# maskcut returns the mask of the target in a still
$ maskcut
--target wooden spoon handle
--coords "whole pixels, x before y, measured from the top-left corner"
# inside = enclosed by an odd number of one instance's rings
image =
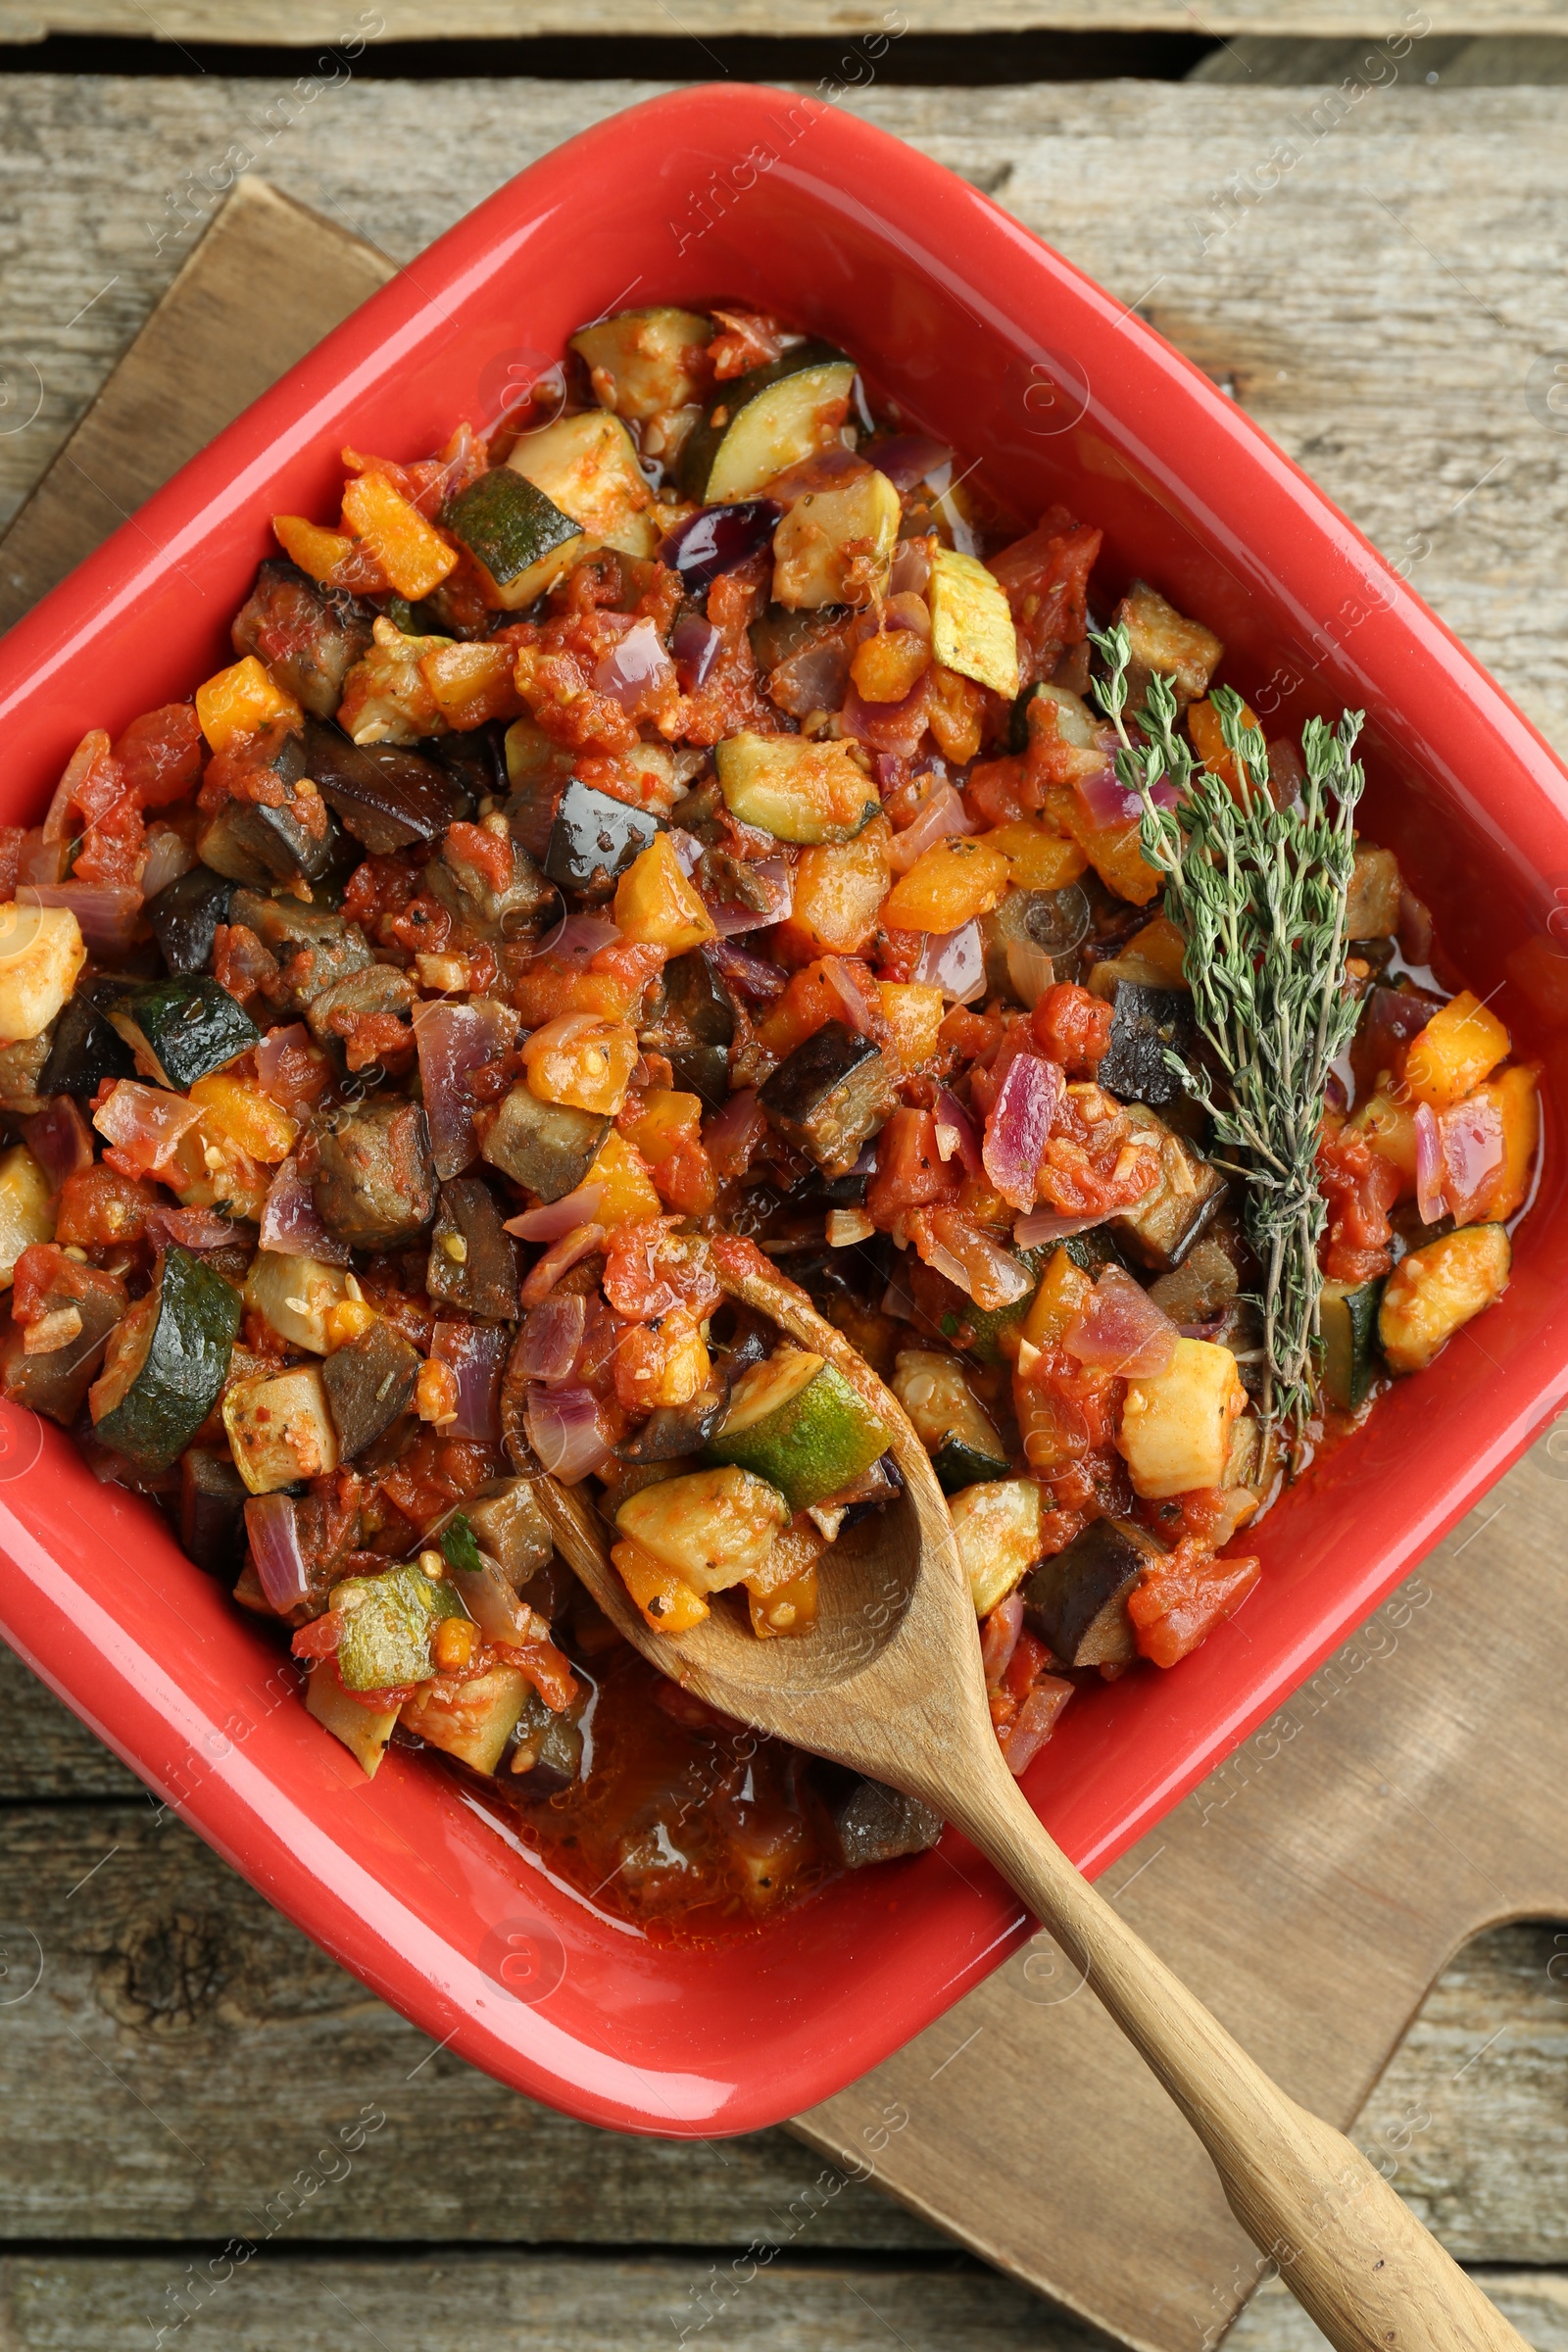
[[[1039,1823],[1004,1767],[944,1799],[947,1812],[978,1844],[1067,1953],[1186,2116],[1209,2152],[1236,2217],[1338,2352],[1525,2352],[1524,2341],[1406,2207],[1375,2167],[1343,2134],[1287,2097],[1071,1864]]]

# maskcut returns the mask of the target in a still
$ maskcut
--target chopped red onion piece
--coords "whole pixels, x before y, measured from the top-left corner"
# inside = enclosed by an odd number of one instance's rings
[[[159,1202],[147,1211],[144,1231],[155,1247],[166,1247],[172,1243],[193,1251],[220,1248],[233,1240],[237,1230],[234,1221],[208,1207],[172,1207]]]
[[[676,623],[671,635],[670,650],[674,659],[678,685],[685,694],[696,693],[706,684],[717,661],[723,642],[721,633],[707,617],[687,612]]]
[[[1019,1218],[1013,1228],[1013,1239],[1015,1248],[1029,1250],[1064,1240],[1103,1224],[1113,1211],[1101,1211],[1083,1215],[1063,1215],[1050,1210],[1036,1210]]]
[[[1443,1164],[1442,1196],[1448,1210],[1460,1224],[1470,1221],[1478,1211],[1503,1164],[1506,1152],[1502,1115],[1496,1102],[1482,1097],[1445,1108],[1439,1120]]]
[[[1073,1694],[1074,1686],[1062,1678],[1046,1674],[1037,1681],[1008,1727],[1004,1752],[1006,1765],[1015,1778],[1021,1777],[1051,1736],[1054,1726]]]
[[[939,1153],[944,1161],[957,1155],[967,1176],[980,1176],[983,1168],[982,1147],[970,1113],[949,1089],[943,1088],[938,1093],[934,1110]]]
[[[673,665],[652,619],[644,617],[628,628],[617,644],[596,666],[593,682],[597,691],[619,702],[624,710],[634,712],[647,698],[673,680]]]
[[[527,1439],[542,1467],[569,1484],[600,1468],[612,1454],[600,1423],[598,1404],[587,1389],[564,1388],[553,1391],[535,1390],[529,1396],[524,1414]]]
[[[273,1095],[281,1079],[285,1054],[291,1050],[306,1051],[313,1045],[310,1034],[304,1023],[297,1022],[268,1030],[255,1050],[258,1082],[266,1093]]]
[[[62,837],[47,835],[42,828],[34,827],[24,831],[19,855],[18,882],[39,885],[52,885],[65,882],[70,844]]]
[[[147,854],[139,880],[139,887],[144,899],[150,899],[193,867],[197,861],[194,851],[182,834],[166,824],[153,827],[147,836]]]
[[[819,966],[822,977],[832,991],[842,1009],[844,1024],[856,1034],[870,1037],[875,1035],[875,1024],[870,1005],[855,984],[842,957],[830,955],[822,958]]]
[[[1438,1222],[1445,1213],[1442,1141],[1436,1114],[1430,1105],[1421,1102],[1415,1112],[1417,1207],[1422,1221],[1429,1224]]]
[[[732,1177],[744,1173],[755,1152],[768,1130],[765,1117],[759,1105],[757,1088],[746,1088],[731,1095],[721,1110],[703,1126],[703,1143],[719,1176]]]
[[[169,1163],[184,1136],[200,1122],[201,1109],[177,1094],[135,1080],[121,1080],[93,1114],[93,1124],[117,1150],[135,1153],[145,1171],[155,1173]]]
[[[474,1069],[503,1057],[516,1036],[517,1018],[510,1007],[487,998],[464,1004],[438,1000],[417,1006],[414,1023],[424,1108],[429,1128],[433,1160],[438,1175],[444,1179],[460,1174],[471,1164],[479,1150],[473,1119],[477,1105],[464,1082]]]
[[[986,1121],[983,1155],[986,1172],[994,1188],[1021,1213],[1034,1206],[1038,1173],[1054,1114],[1062,1097],[1063,1074],[1059,1066],[1035,1054],[1018,1054],[1008,1067]]]
[[[457,1391],[457,1417],[441,1425],[449,1436],[491,1444],[499,1443],[501,1435],[500,1396],[503,1373],[513,1335],[507,1326],[437,1321],[433,1329],[430,1359],[447,1365],[454,1374]]]
[[[835,711],[841,708],[848,688],[851,655],[842,628],[835,628],[776,664],[767,676],[768,695],[779,709],[800,720],[818,710]]]
[[[911,490],[936,468],[951,463],[955,453],[952,448],[928,436],[910,433],[897,436],[879,447],[873,446],[864,453],[871,464],[888,478],[902,494]]]
[[[485,1641],[511,1647],[528,1646],[548,1638],[549,1624],[533,1608],[518,1599],[497,1562],[482,1554],[479,1570],[449,1569],[447,1574]]]
[[[280,1163],[270,1185],[259,1227],[260,1250],[312,1257],[319,1262],[344,1266],[351,1262],[351,1247],[331,1234],[321,1219],[309,1185],[300,1175],[295,1157],[289,1156]]]
[[[244,1508],[245,1527],[257,1575],[266,1600],[281,1616],[310,1598],[310,1571],[301,1544],[298,1516],[293,1499],[280,1493],[248,1498]]]
[[[782,994],[788,985],[788,974],[778,966],[721,939],[709,945],[705,951],[709,960],[726,984],[757,1002],[768,1002]]]
[[[946,997],[956,1004],[966,1004],[985,993],[985,965],[983,942],[978,920],[972,920],[950,934],[929,934],[912,976],[913,980],[940,987]]]
[[[926,538],[901,539],[895,550],[889,575],[889,594],[910,593],[925,597],[929,584],[929,554]]]
[[[552,1387],[560,1386],[569,1378],[583,1341],[586,1321],[585,1301],[579,1294],[546,1299],[531,1310],[522,1327],[517,1365],[519,1375]]]
[[[911,1230],[919,1256],[988,1312],[1029,1295],[1032,1280],[1015,1258],[960,1214],[949,1208],[918,1214],[911,1220]]]
[[[1142,816],[1142,802],[1137,792],[1126,790],[1108,762],[1104,767],[1075,781],[1074,789],[1092,824],[1098,829],[1120,828],[1137,821]]]
[[[584,1257],[603,1247],[607,1237],[604,1227],[591,1221],[577,1227],[555,1242],[546,1250],[522,1283],[520,1296],[523,1305],[535,1305],[546,1298],[557,1280]]]
[[[604,1197],[604,1185],[588,1182],[554,1201],[524,1212],[506,1222],[504,1230],[516,1238],[533,1243],[553,1242],[594,1219]]]
[[[17,903],[68,908],[75,915],[87,948],[96,956],[121,956],[133,945],[143,901],[141,892],[130,885],[62,882],[18,882]]]
[[[926,850],[950,835],[972,835],[980,829],[965,809],[960,796],[950,783],[943,783],[932,793],[910,825],[894,835],[889,854],[890,864],[898,875],[906,872]]]
[[[1015,937],[1007,942],[1006,964],[1009,983],[1021,1003],[1031,1009],[1057,980],[1053,955],[1032,939]]]
[[[575,913],[567,916],[560,931],[549,944],[549,952],[562,959],[586,962],[603,949],[613,944],[621,936],[618,927],[609,916]]]
[[[992,1609],[982,1625],[982,1660],[986,1686],[995,1690],[1001,1683],[1012,1658],[1024,1621],[1024,1601],[1021,1593],[1015,1591]]]
[[[769,895],[769,904],[763,911],[737,903],[705,901],[719,937],[726,938],[768,926],[785,919],[793,907],[793,869],[785,858],[768,858],[749,861],[748,872],[751,877],[763,883]]]
[[[694,875],[704,852],[704,846],[697,838],[680,826],[670,825],[667,829],[667,838],[683,873],[689,879]]]
[[[1063,1346],[1078,1361],[1107,1370],[1129,1379],[1153,1377],[1164,1371],[1171,1361],[1179,1336],[1177,1327],[1131,1276],[1113,1264],[1102,1271],[1087,1303],[1065,1335]]]
[[[65,1095],[52,1097],[45,1110],[21,1122],[23,1139],[50,1181],[51,1192],[58,1192],[68,1176],[91,1166],[94,1147],[91,1132],[74,1098]]]

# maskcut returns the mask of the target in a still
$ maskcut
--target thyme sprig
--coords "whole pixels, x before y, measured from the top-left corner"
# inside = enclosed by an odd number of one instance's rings
[[[1152,675],[1134,740],[1126,724],[1131,645],[1120,623],[1092,639],[1107,669],[1096,693],[1119,739],[1117,778],[1143,801],[1141,844],[1146,860],[1165,877],[1164,911],[1186,937],[1185,966],[1197,1027],[1223,1076],[1218,1086],[1167,1054],[1247,1180],[1247,1228],[1262,1268],[1264,1440],[1277,1420],[1298,1435],[1312,1407],[1322,1284],[1316,1251],[1327,1215],[1314,1165],[1330,1067],[1353,1032],[1357,1007],[1346,992],[1346,906],[1354,855],[1352,814],[1365,781],[1353,752],[1364,714],[1346,712],[1335,729],[1313,716],[1301,733],[1305,775],[1298,805],[1281,810],[1270,793],[1268,754],[1260,729],[1243,724],[1241,697],[1226,688],[1211,693],[1239,789],[1201,764],[1176,729],[1179,709],[1167,679]]]

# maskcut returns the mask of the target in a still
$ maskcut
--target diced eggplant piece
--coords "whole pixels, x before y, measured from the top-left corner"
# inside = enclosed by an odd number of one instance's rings
[[[535,1690],[527,1691],[507,1763],[509,1790],[528,1801],[547,1798],[580,1780],[584,1747],[583,1733],[568,1715],[554,1713]]]
[[[274,681],[317,717],[328,718],[337,709],[349,667],[371,648],[373,611],[343,591],[325,590],[290,562],[274,558],[262,563],[251,595],[232,622],[231,639],[237,656],[255,655],[269,669]]]
[[[573,778],[566,786],[556,809],[543,869],[552,881],[595,900],[609,898],[619,875],[652,841],[660,827],[652,812],[629,806]]]
[[[315,995],[305,1007],[307,1021],[316,1040],[324,1046],[347,1036],[355,1020],[369,1015],[391,1015],[407,1021],[419,998],[417,988],[409,975],[390,965],[370,962]]]
[[[278,962],[280,984],[287,993],[281,1001],[291,1012],[303,1011],[321,992],[373,963],[373,954],[360,927],[338,913],[285,898],[267,897],[247,889],[236,889],[224,920],[249,928]]]
[[[462,1176],[442,1183],[425,1282],[429,1297],[439,1304],[461,1308],[480,1320],[499,1321],[515,1320],[519,1311],[518,1283],[514,1245],[505,1229],[501,1210],[488,1185],[479,1177]]]
[[[530,1480],[511,1478],[492,1482],[464,1503],[464,1513],[479,1548],[499,1565],[514,1592],[520,1592],[553,1558],[553,1537]]]
[[[1078,967],[1078,952],[1089,935],[1092,917],[1087,892],[1075,882],[1055,890],[1009,888],[1001,905],[980,918],[988,991],[1003,994],[1032,1005],[1052,983],[1075,980]]]
[[[684,1404],[658,1406],[638,1428],[612,1448],[618,1459],[635,1467],[676,1460],[698,1454],[718,1430],[731,1400],[729,1379],[719,1376]]]
[[[119,1279],[84,1266],[69,1271],[65,1267],[44,1297],[33,1332],[59,1331],[58,1345],[26,1352],[24,1331],[12,1327],[0,1348],[0,1389],[7,1400],[43,1414],[68,1427],[75,1420],[99,1368],[109,1337],[125,1312],[125,1292]]]
[[[192,1446],[181,1456],[180,1542],[187,1556],[205,1570],[232,1584],[242,1566],[244,1551],[243,1508],[249,1492],[228,1452]]]
[[[319,835],[303,824],[294,812],[292,793],[289,801],[275,808],[250,802],[228,801],[204,826],[196,842],[200,858],[209,867],[231,880],[264,889],[270,882],[318,881],[329,871],[335,855],[331,826]]]
[[[584,1180],[612,1125],[610,1117],[541,1101],[521,1082],[509,1092],[482,1146],[483,1158],[547,1203],[564,1196]]]
[[[758,1101],[771,1123],[787,1142],[808,1153],[830,1178],[849,1173],[867,1139],[891,1115],[896,1100],[890,1072],[877,1045],[841,1023],[831,1020],[797,1048],[760,1088]]]
[[[1186,1066],[1192,1064],[1198,1046],[1189,992],[1160,989],[1123,980],[1116,986],[1109,1047],[1096,1073],[1099,1084],[1123,1101],[1162,1107],[1183,1098],[1187,1091],[1178,1072],[1170,1066],[1166,1053],[1174,1053]]]
[[[298,1157],[300,1172],[311,1184],[316,1206],[329,1232],[352,1247],[375,1251],[412,1244],[430,1221],[435,1207],[436,1182],[423,1107],[401,1098],[342,1108],[315,1118]]]
[[[451,1753],[477,1773],[494,1773],[510,1742],[532,1687],[517,1667],[502,1661],[483,1674],[454,1686],[437,1679],[416,1693],[404,1709],[404,1728],[428,1743]]]
[[[1154,1144],[1160,1154],[1160,1172],[1153,1189],[1132,1207],[1108,1219],[1108,1230],[1115,1241],[1141,1263],[1162,1274],[1176,1268],[1217,1212],[1227,1193],[1224,1177],[1152,1110],[1139,1103],[1129,1104],[1129,1119],[1139,1139]]]
[[[1089,1523],[1064,1549],[1039,1563],[1022,1586],[1026,1627],[1048,1645],[1057,1662],[1074,1668],[1132,1663],[1138,1653],[1126,1600],[1141,1583],[1145,1564],[1158,1549],[1137,1525],[1102,1518]]]
[[[378,1318],[364,1333],[326,1356],[320,1371],[343,1460],[353,1459],[384,1435],[412,1404],[421,1361],[416,1349],[385,1320]]]
[[[144,910],[169,972],[174,977],[187,977],[210,969],[217,927],[230,921],[229,906],[236,885],[227,877],[199,862],[149,900]]]
[[[872,1780],[859,1780],[842,1803],[834,1807],[833,1816],[845,1868],[855,1870],[899,1857],[922,1852],[937,1844],[945,1824],[935,1810],[917,1799]]]
[[[711,962],[698,950],[674,957],[663,969],[662,1001],[653,1019],[638,1032],[640,1045],[665,1054],[670,1061],[677,1089],[699,1095],[710,1105],[721,1107],[728,1095],[729,1050],[735,1031],[734,1005]]]
[[[469,817],[477,804],[487,798],[504,799],[512,786],[505,750],[505,729],[498,720],[477,728],[429,738],[428,754],[469,804],[459,814]]]
[[[318,719],[307,723],[304,741],[308,769],[322,797],[354,838],[374,856],[388,854],[415,845],[435,847],[449,824],[463,816],[467,795],[434,762],[406,747],[384,744],[356,745],[338,729]]]
[[[518,842],[511,843],[513,866],[510,881],[500,890],[484,867],[470,860],[449,832],[438,858],[425,867],[423,886],[470,931],[484,938],[519,939],[541,930],[556,916],[561,905],[560,893]]]
[[[95,1095],[106,1078],[135,1078],[136,1058],[118,1030],[112,1029],[93,999],[100,982],[88,981],[62,1004],[49,1044],[49,1057],[38,1077],[38,1092],[43,1095]]]
[[[1348,895],[1344,935],[1350,940],[1391,939],[1398,930],[1402,884],[1396,856],[1390,850],[1357,845]]]
[[[1126,628],[1131,645],[1130,709],[1141,710],[1152,673],[1166,675],[1181,708],[1206,694],[1209,683],[1223,657],[1224,645],[1206,626],[1180,613],[1155,590],[1140,579],[1117,608],[1114,618]]]
[[[1220,1313],[1235,1301],[1240,1292],[1240,1274],[1235,1260],[1220,1240],[1206,1234],[1193,1246],[1177,1270],[1161,1276],[1150,1286],[1150,1297],[1176,1325],[1199,1324]]]
[[[60,1021],[65,1019],[74,1000],[69,1000],[54,1023],[34,1037],[17,1040],[0,1049],[0,1109],[20,1119],[39,1115],[48,1106],[48,1096],[39,1092],[39,1083],[51,1057],[54,1038]]]
[[[261,1033],[239,1004],[216,979],[203,974],[184,978],[99,986],[99,999],[110,1022],[131,1052],[138,1069],[164,1087],[182,1092],[258,1045]]]

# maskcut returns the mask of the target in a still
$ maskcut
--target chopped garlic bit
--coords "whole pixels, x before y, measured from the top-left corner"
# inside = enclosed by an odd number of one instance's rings
[[[25,1328],[24,1340],[24,1353],[29,1356],[53,1351],[76,1339],[82,1331],[82,1319],[79,1311],[74,1305],[67,1305],[39,1318]]]
[[[877,1229],[861,1209],[836,1209],[828,1212],[826,1219],[826,1239],[829,1246],[836,1249],[849,1247],[871,1238]]]

